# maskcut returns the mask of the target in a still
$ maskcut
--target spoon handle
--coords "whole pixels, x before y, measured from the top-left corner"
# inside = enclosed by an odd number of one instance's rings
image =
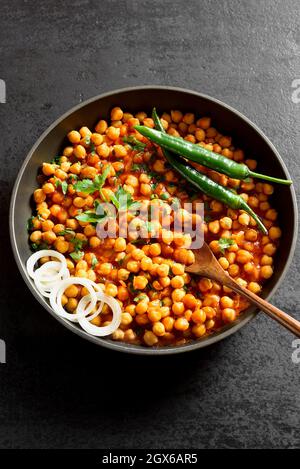
[[[300,322],[278,308],[273,305],[269,303],[252,292],[243,287],[238,284],[231,278],[226,282],[227,286],[236,292],[249,299],[249,301],[253,303],[272,318],[274,319],[293,333],[298,337],[300,337]]]

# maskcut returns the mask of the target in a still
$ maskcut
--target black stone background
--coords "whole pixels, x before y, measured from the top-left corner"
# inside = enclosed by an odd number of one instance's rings
[[[7,364],[0,364],[0,448],[7,448],[199,448],[300,447],[299,413],[300,407],[299,365],[291,363],[292,336],[262,314],[235,335],[212,347],[181,356],[151,358],[122,355],[98,348],[73,335],[43,311],[25,286],[13,260],[8,237],[8,208],[11,190],[21,162],[37,138],[53,120],[74,105],[101,92],[132,85],[155,84],[181,86],[209,94],[235,107],[255,122],[274,143],[285,160],[299,193],[299,105],[292,102],[292,80],[300,78],[299,61],[299,3],[295,0],[201,0],[60,1],[2,0],[0,4],[0,77],[7,83],[7,104],[0,104],[1,151],[1,296],[0,335],[7,343]],[[288,275],[273,299],[275,304],[300,318],[299,273],[299,249]]]

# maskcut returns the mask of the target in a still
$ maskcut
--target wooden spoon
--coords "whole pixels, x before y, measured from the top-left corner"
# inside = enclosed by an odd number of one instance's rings
[[[263,311],[282,325],[292,332],[298,337],[300,337],[300,322],[292,317],[245,288],[239,285],[221,266],[212,252],[208,245],[204,242],[203,246],[199,249],[193,251],[195,256],[195,263],[185,268],[186,272],[196,274],[216,281],[223,285],[224,285],[241,295],[245,297]]]

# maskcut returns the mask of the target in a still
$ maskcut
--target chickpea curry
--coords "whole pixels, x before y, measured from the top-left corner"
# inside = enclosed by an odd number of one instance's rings
[[[99,285],[105,294],[115,299],[121,308],[120,324],[111,335],[112,340],[149,346],[179,345],[212,333],[223,326],[236,320],[237,316],[249,306],[246,300],[226,287],[206,278],[201,278],[185,272],[185,268],[195,262],[189,235],[164,228],[163,223],[156,222],[154,237],[153,226],[148,226],[148,236],[142,240],[129,232],[127,237],[120,236],[118,222],[114,220],[116,236],[102,239],[97,235],[95,208],[100,201],[111,202],[118,208],[119,195],[126,193],[127,204],[133,206],[137,203],[147,208],[158,205],[164,208],[164,217],[172,225],[176,218],[188,218],[195,224],[197,215],[187,213],[183,207],[185,202],[203,203],[205,210],[203,223],[204,237],[223,268],[241,285],[259,295],[263,282],[273,275],[273,259],[282,233],[277,224],[277,212],[268,201],[274,190],[271,184],[248,177],[243,180],[232,178],[193,160],[192,167],[222,187],[235,193],[246,203],[250,210],[234,209],[217,199],[186,183],[182,175],[171,166],[163,149],[142,134],[142,127],[155,129],[155,121],[143,111],[134,115],[118,107],[111,110],[110,121],[101,119],[92,130],[84,126],[67,134],[69,144],[50,162],[43,163],[38,179],[40,187],[34,191],[33,197],[36,210],[28,224],[30,244],[33,250],[52,249],[64,256],[69,274],[73,277],[89,280]],[[179,109],[162,113],[160,120],[161,129],[168,135],[189,142],[234,162],[245,164],[251,173],[256,169],[257,161],[246,157],[242,149],[235,147],[230,136],[224,135],[214,127],[210,117],[197,117],[192,113],[182,113]],[[69,283],[61,297],[61,304],[66,312],[73,314],[86,291],[85,285],[73,285]],[[89,322],[98,327],[109,325],[113,316],[109,305],[105,304],[101,312]],[[52,260],[49,256],[40,257],[40,266]],[[255,217],[259,217],[266,232],[260,229]],[[131,211],[127,216],[134,221]],[[177,210],[172,208],[176,200]]]

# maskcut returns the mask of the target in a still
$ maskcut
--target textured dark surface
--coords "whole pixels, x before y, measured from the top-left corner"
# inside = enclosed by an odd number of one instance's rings
[[[299,61],[299,4],[296,0],[216,1],[136,1],[31,1],[3,0],[1,4],[0,29],[0,78],[7,82],[7,104],[0,104],[1,156],[1,251],[2,261],[0,335],[7,343],[7,364],[0,364],[0,448],[87,448],[124,447],[197,448],[300,447],[300,364],[292,364],[292,336],[262,315],[232,337],[208,349],[183,356],[153,359],[115,354],[87,343],[65,330],[42,310],[26,288],[16,269],[9,246],[7,220],[10,193],[21,162],[38,136],[55,118],[80,101],[109,89],[142,84],[162,84],[186,87],[212,95],[237,108],[255,122],[274,143],[285,160],[299,192],[299,105],[292,102],[292,80],[300,78]],[[286,280],[273,299],[275,304],[300,318],[299,255],[298,250]]]

